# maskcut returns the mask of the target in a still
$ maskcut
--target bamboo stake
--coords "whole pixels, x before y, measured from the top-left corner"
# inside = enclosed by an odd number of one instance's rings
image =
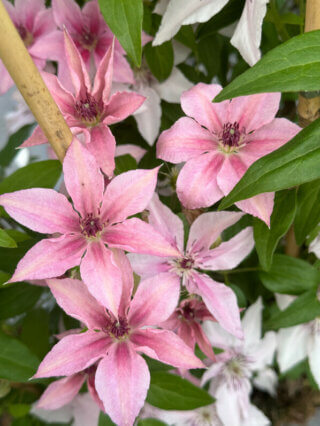
[[[66,151],[72,140],[72,134],[43,80],[9,16],[1,0],[0,1],[0,57],[40,126],[60,161],[63,161]]]

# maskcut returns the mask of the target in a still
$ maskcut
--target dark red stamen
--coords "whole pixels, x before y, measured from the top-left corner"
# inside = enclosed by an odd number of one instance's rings
[[[237,122],[232,123],[228,123],[224,124],[222,134],[222,141],[223,145],[231,147],[237,147],[239,144],[241,133],[239,129],[239,123]]]
[[[129,330],[127,319],[123,317],[119,317],[119,319],[112,322],[109,329],[109,333],[116,338],[119,339],[128,334]]]
[[[87,237],[96,237],[98,233],[102,231],[103,227],[103,225],[101,222],[99,217],[93,217],[93,213],[87,215],[85,218],[80,220],[80,225],[82,230],[82,234],[86,236]]]
[[[27,37],[28,32],[27,32],[26,28],[22,25],[21,24],[16,27],[19,34],[22,40],[25,40]]]
[[[180,261],[180,266],[182,269],[186,269],[189,270],[193,268],[194,263],[193,259],[192,259],[188,257],[184,258]]]
[[[190,321],[194,320],[195,316],[195,312],[194,310],[189,303],[188,303],[181,307],[179,308],[179,312],[182,317],[186,320]]]
[[[100,107],[98,103],[91,95],[87,93],[86,98],[82,100],[76,102],[75,107],[75,112],[79,119],[83,121],[89,122],[96,121],[100,113]]]

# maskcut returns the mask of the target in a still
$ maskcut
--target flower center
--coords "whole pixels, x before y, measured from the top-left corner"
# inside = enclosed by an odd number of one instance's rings
[[[119,340],[122,340],[127,337],[128,333],[130,329],[128,325],[127,319],[123,317],[119,317],[119,319],[114,320],[111,324],[108,330],[110,335],[115,338]]]
[[[239,129],[239,123],[237,122],[232,123],[225,123],[223,127],[222,136],[222,142],[224,146],[233,147],[235,147],[239,146],[239,142],[241,137],[241,133]]]
[[[82,234],[86,237],[93,238],[99,236],[103,228],[103,223],[101,223],[101,221],[99,217],[94,217],[92,213],[86,215],[86,217],[80,220],[80,225]]]
[[[26,47],[29,47],[33,42],[33,35],[29,32],[27,30],[23,25],[20,24],[16,26],[18,32]]]
[[[75,115],[82,121],[86,124],[89,124],[90,126],[94,125],[99,122],[99,118],[101,110],[100,106],[96,100],[89,94],[87,92],[85,100],[76,101],[75,106]]]
[[[83,48],[84,48],[89,51],[94,50],[95,47],[97,42],[96,38],[88,29],[84,28],[83,27],[81,34],[79,38],[79,41]]]
[[[189,270],[193,268],[194,264],[194,260],[193,259],[189,257],[186,257],[181,260],[180,261],[180,268],[185,270]]]
[[[195,314],[194,309],[190,306],[189,302],[182,307],[179,308],[179,312],[182,318],[183,318],[188,321],[190,321],[194,320],[195,316]]]

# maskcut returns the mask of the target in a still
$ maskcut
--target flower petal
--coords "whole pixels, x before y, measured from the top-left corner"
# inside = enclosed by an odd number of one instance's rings
[[[308,356],[310,368],[313,376],[319,388],[320,386],[320,341],[319,334],[315,333],[313,337],[309,340]],[[317,318],[316,321],[320,321]]]
[[[116,143],[115,139],[110,130],[107,126],[102,123],[99,125],[92,128],[90,132],[91,137],[91,141],[85,146],[88,150],[94,157],[97,163],[101,169],[107,176],[111,178],[113,174],[115,166],[115,162],[114,159],[115,155]]]
[[[155,193],[152,199],[147,208],[149,212],[148,218],[148,222],[168,240],[172,245],[177,246],[179,250],[183,251],[184,245],[184,229],[182,220],[176,215],[164,204],[160,201],[159,196]]]
[[[202,214],[195,220],[191,226],[187,246],[187,250],[195,251],[204,249],[209,250],[212,245],[218,238],[224,230],[233,225],[243,216],[243,213],[237,212],[208,212]]]
[[[107,228],[106,232],[103,235],[103,240],[111,247],[116,247],[134,253],[147,254],[164,257],[170,256],[173,257],[179,257],[180,255],[179,251],[174,247],[158,232],[150,225],[137,218],[133,218]]]
[[[202,298],[208,309],[222,327],[230,333],[239,338],[243,338],[243,333],[240,320],[240,314],[235,294],[230,288],[223,284],[215,281],[205,274],[194,273],[193,277],[197,286],[196,291]]]
[[[295,365],[307,357],[308,345],[308,341],[309,333],[307,328],[303,325],[296,326],[278,330],[278,336],[277,359],[281,373],[291,369]]]
[[[157,181],[157,178],[159,167],[149,170],[141,170],[143,169],[129,171],[115,177],[107,187],[103,198],[102,211],[102,220],[111,224],[123,221],[128,217],[143,211],[149,203],[153,195]]]
[[[131,337],[132,342],[135,344],[137,352],[140,350],[150,356],[160,361],[178,368],[188,369],[205,368],[204,364],[195,356],[192,349],[184,343],[181,338],[171,331],[154,329],[141,329],[134,332]],[[150,352],[147,348],[151,348]]]
[[[41,126],[36,126],[30,137],[25,140],[19,147],[19,148],[28,147],[39,145],[46,143],[48,143],[47,137],[45,135],[40,127]],[[1,62],[0,64],[1,66]],[[0,84],[1,86],[1,82]]]
[[[10,282],[15,282],[27,280],[54,278],[64,274],[69,269],[75,266],[79,265],[86,246],[85,240],[78,236],[61,236],[63,237],[48,239],[43,239],[32,247],[19,262],[14,274],[10,280]]]
[[[96,100],[102,100],[106,104],[108,103],[112,84],[113,74],[113,68],[114,46],[114,41],[106,52],[104,56],[101,61],[96,73],[94,81],[94,85],[92,95]]]
[[[217,140],[210,132],[202,127],[194,120],[188,117],[182,117],[169,129],[161,133],[157,143],[157,157],[173,163],[178,163],[189,160],[193,158],[199,158],[200,155],[206,152],[216,151],[217,147]]]
[[[72,117],[75,113],[75,100],[73,96],[70,92],[63,88],[58,79],[55,75],[49,73],[43,72],[42,76],[55,101],[58,105],[63,114],[70,114]]]
[[[47,280],[47,283],[55,298],[60,307],[69,315],[86,324],[89,329],[102,329],[105,325],[106,321],[105,310],[98,300],[93,297],[89,292],[85,284],[81,281],[76,279],[67,278],[65,279],[55,279]]]
[[[172,71],[170,75],[164,82],[158,83],[154,85],[155,90],[159,93],[161,98],[168,102],[175,103],[179,103],[181,95],[184,91],[189,90],[193,85],[184,75],[177,67],[173,67]]]
[[[120,343],[114,345],[109,349],[108,354],[99,364],[97,369],[95,382],[97,391],[103,403],[106,412],[117,425],[122,426],[131,426],[143,405],[146,397],[150,381],[150,376],[147,365],[143,358],[136,353],[131,346],[126,343]]]
[[[81,10],[77,3],[73,0],[52,0],[52,7],[55,21],[58,26],[62,29],[66,26],[69,32],[76,33],[81,33],[83,21],[82,18]]]
[[[130,303],[131,299],[132,292],[134,287],[133,271],[128,258],[122,250],[116,249],[112,249],[113,257],[114,260],[121,273],[122,289],[121,299],[119,307],[119,316],[123,316],[127,315],[127,309]]]
[[[217,183],[217,175],[225,160],[222,154],[214,152],[209,152],[211,153],[204,154],[190,160],[185,164],[180,173],[177,180],[177,194],[179,199],[184,206],[189,209],[208,207],[212,205],[223,197],[223,193],[220,189]]]
[[[140,282],[136,293],[131,303],[128,318],[130,326],[135,327],[151,325],[157,325],[164,321],[166,321],[173,312],[178,303],[180,291],[180,280],[178,276],[170,273],[163,273],[144,280]]]
[[[55,381],[49,385],[41,396],[37,404],[37,408],[40,408],[48,410],[54,410],[59,408],[67,404],[72,401],[74,397],[78,394],[85,380],[85,374],[75,374],[68,377]]]
[[[60,376],[64,375],[69,376],[85,369],[96,362],[100,358],[104,357],[107,350],[111,343],[111,339],[103,332],[88,331],[84,333],[69,335],[65,337],[56,344],[40,364],[37,372],[33,378]]]
[[[165,258],[156,256],[143,255],[131,253],[127,255],[134,272],[142,278],[147,278],[151,276],[157,275],[159,273],[166,272],[171,269],[171,265],[167,261]]]
[[[145,97],[134,92],[117,92],[111,96],[110,100],[106,108],[106,118],[102,121],[108,125],[116,123],[125,119],[138,109],[142,105],[145,100]]]
[[[204,253],[203,257],[199,254],[199,261],[204,269],[213,270],[229,270],[234,268],[239,265],[252,250],[254,246],[253,230],[251,227],[247,227],[240,232],[234,237],[227,241],[222,243],[217,247]]]
[[[85,255],[81,264],[80,271],[83,279],[93,297],[109,310],[117,317],[121,297],[122,289],[121,273],[113,257],[112,251],[106,248],[102,242],[94,242],[89,244]]]
[[[211,345],[200,324],[194,321],[191,325],[192,330],[194,334],[196,342],[203,353],[209,358],[213,360],[215,360],[215,356]]]
[[[76,210],[80,213],[83,218],[88,214],[92,213],[94,216],[98,216],[101,202],[103,198],[104,184],[104,180],[97,163],[95,159],[81,143],[75,138],[68,149],[68,150],[64,160],[63,167],[66,188],[72,199]]]
[[[80,229],[78,216],[65,196],[51,189],[39,188],[33,188],[0,195],[0,205],[2,205],[10,216],[23,225],[37,232],[51,234],[56,232],[63,233],[67,233],[78,232]]]

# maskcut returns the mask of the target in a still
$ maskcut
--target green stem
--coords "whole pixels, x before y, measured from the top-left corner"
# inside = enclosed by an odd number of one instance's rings
[[[276,0],[271,0],[270,5],[270,13],[272,17],[273,22],[280,37],[282,41],[286,41],[290,39],[290,36],[285,26],[281,20],[281,17],[278,11],[276,3]]]
[[[261,271],[263,269],[259,267],[249,267],[245,268],[240,268],[227,271],[216,271],[225,276],[227,274],[225,273],[230,274],[241,273],[257,271]]]

